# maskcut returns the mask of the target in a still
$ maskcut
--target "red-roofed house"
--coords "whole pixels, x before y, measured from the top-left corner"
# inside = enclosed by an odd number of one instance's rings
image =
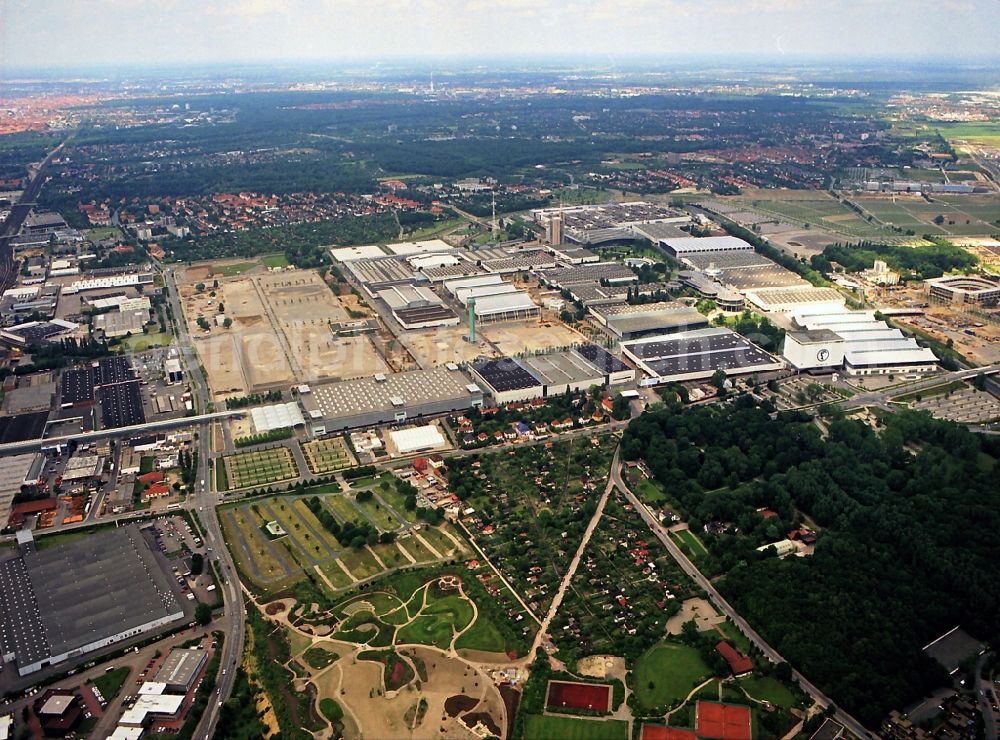
[[[753,665],[752,661],[737,650],[728,643],[724,641],[720,641],[716,646],[716,650],[726,661],[729,665],[731,672],[737,677],[751,673],[753,669]]]
[[[144,485],[150,485],[164,481],[165,477],[163,471],[155,471],[137,476],[137,480]]]

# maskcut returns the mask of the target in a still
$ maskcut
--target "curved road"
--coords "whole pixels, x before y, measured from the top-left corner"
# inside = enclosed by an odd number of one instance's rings
[[[667,532],[645,506],[627,486],[622,478],[620,464],[612,467],[612,480],[626,496],[652,531],[662,543],[684,572],[704,590],[718,609],[736,624],[739,630],[773,663],[786,662],[781,655],[754,630],[749,624],[724,598],[707,577],[706,578],[670,538]],[[875,734],[866,729],[860,722],[840,708],[836,708],[834,718],[859,738],[876,738]],[[792,673],[802,689],[816,702],[824,707],[832,705],[832,700],[823,693],[799,672],[793,668]]]

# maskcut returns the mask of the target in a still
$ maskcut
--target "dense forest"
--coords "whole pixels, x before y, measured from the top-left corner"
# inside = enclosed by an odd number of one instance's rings
[[[777,414],[746,396],[726,405],[682,410],[676,403],[634,420],[623,437],[622,452],[626,459],[645,458],[654,475],[694,519],[735,522],[750,529],[766,526],[754,510],[766,506],[778,514],[779,525],[755,539],[742,533],[729,535],[729,547],[713,548],[713,557],[728,570],[719,589],[790,662],[865,723],[877,724],[890,709],[904,707],[947,679],[942,668],[921,653],[922,646],[959,623],[979,639],[991,639],[1000,627],[1000,569],[996,568],[997,532],[1000,527],[1000,489],[996,485],[998,441],[918,412],[902,411],[881,418],[878,431],[854,419],[833,419],[827,436],[802,412]],[[757,553],[752,547],[763,538],[784,536],[780,528],[798,523],[803,511],[822,528],[814,556],[779,559]]]
[[[862,242],[858,246],[837,244],[827,246],[822,254],[811,257],[811,267],[825,273],[832,273],[834,261],[849,272],[858,272],[872,267],[875,260],[882,259],[892,268],[902,273],[904,278],[928,279],[939,277],[945,273],[957,270],[969,270],[977,264],[977,258],[967,250],[944,242],[915,249],[909,247]]]

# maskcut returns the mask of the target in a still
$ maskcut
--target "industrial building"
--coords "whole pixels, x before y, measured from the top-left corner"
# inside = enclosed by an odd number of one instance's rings
[[[153,681],[164,685],[167,692],[185,693],[191,689],[200,671],[207,661],[207,651],[200,648],[175,648],[170,651],[153,677]]]
[[[635,379],[635,370],[611,354],[603,348],[593,344],[586,344],[575,348],[573,352],[577,353],[593,365],[604,374],[604,384],[609,386],[629,382]]]
[[[931,297],[956,304],[973,305],[992,307],[997,305],[1000,300],[1000,285],[995,281],[976,276],[946,276],[925,281]]]
[[[502,404],[539,398],[544,395],[543,383],[511,358],[478,360],[470,365],[470,371],[484,386],[496,404]]]
[[[770,287],[746,290],[744,294],[747,301],[763,312],[787,312],[799,310],[807,306],[824,310],[834,310],[844,306],[845,299],[835,288],[817,287],[805,284],[797,287]]]
[[[474,310],[475,318],[482,322],[520,320],[540,316],[540,309],[526,292],[503,280],[499,275],[491,274],[445,282],[445,287],[461,304]]]
[[[417,279],[414,272],[405,261],[394,257],[383,256],[378,258],[367,258],[349,261],[345,263],[346,268],[370,295],[374,296],[380,288],[387,286],[411,283]]]
[[[266,433],[274,430],[304,426],[305,422],[302,412],[297,403],[289,402],[290,403],[275,404],[250,408],[251,417],[254,428],[257,433]]]
[[[694,289],[704,298],[715,301],[719,309],[727,313],[738,313],[743,311],[745,307],[744,297],[738,292],[730,289],[713,280],[705,273],[694,271],[680,271],[677,276],[679,282],[684,286]]]
[[[456,313],[442,303],[442,299],[429,288],[421,286],[400,285],[384,288],[377,292],[377,296],[386,303],[398,323],[406,330],[458,325],[460,321]]]
[[[566,288],[575,284],[588,283],[599,283],[620,284],[639,281],[636,273],[626,266],[615,262],[598,262],[562,268],[540,271],[539,275],[547,284],[562,288]]]
[[[582,356],[570,351],[549,353],[523,358],[517,362],[542,382],[543,396],[548,397],[565,393],[585,390],[595,385],[600,386],[604,384],[605,374]]]
[[[936,369],[938,361],[932,350],[920,346],[915,339],[905,336],[900,330],[889,327],[887,323],[876,318],[874,312],[853,312],[841,306],[837,311],[812,313],[806,310],[791,314],[792,322],[801,329],[786,334],[782,353],[792,366],[804,371],[843,370],[852,375],[867,375],[901,373],[924,373]]]
[[[659,244],[673,257],[680,258],[690,254],[724,253],[736,251],[754,251],[753,245],[735,236],[725,236],[691,237],[671,237],[659,240]]]
[[[149,310],[141,308],[98,314],[93,319],[95,329],[101,331],[106,338],[110,339],[143,333],[143,327],[149,322],[150,315]]]
[[[547,241],[554,245],[567,241],[579,244],[601,244],[634,239],[636,235],[633,229],[645,224],[679,224],[689,222],[692,218],[687,214],[664,206],[641,201],[594,205],[580,205],[538,209],[532,211],[532,218],[539,224],[545,226]]]
[[[482,405],[484,392],[455,365],[450,364],[443,367],[390,374],[378,374],[367,378],[312,385],[308,393],[300,393],[299,399],[306,411],[310,427],[315,435],[352,428],[373,426],[385,423],[398,423],[423,417],[456,412]]]
[[[598,304],[589,307],[589,311],[601,326],[605,328],[610,335],[618,339],[628,340],[656,334],[662,334],[708,327],[709,319],[694,308],[679,302],[658,302],[643,304],[632,304],[625,302]]]
[[[403,456],[440,449],[447,447],[447,442],[437,426],[431,424],[391,431],[388,434],[391,445],[398,455]]]
[[[707,379],[720,369],[729,376],[757,372],[775,371],[784,368],[784,363],[729,329],[721,328],[710,328],[670,335],[651,337],[622,343],[622,352],[651,377],[643,384],[652,385],[672,381]]]
[[[136,525],[129,525],[92,534],[85,538],[36,551],[28,532],[19,555],[0,561],[0,652],[5,663],[14,663],[22,676],[105,647],[164,627],[183,619],[184,613],[166,576]]]

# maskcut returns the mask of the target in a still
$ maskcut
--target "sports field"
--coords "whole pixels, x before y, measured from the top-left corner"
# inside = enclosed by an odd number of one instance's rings
[[[751,740],[751,710],[747,707],[743,706],[704,701],[698,701],[696,707],[696,729],[699,736],[705,738],[712,738],[718,740]]]
[[[611,686],[606,684],[594,684],[560,681],[550,681],[547,688],[546,708],[558,711],[562,708],[590,710],[603,713],[610,711]]]
[[[640,709],[650,711],[660,707],[671,707],[684,700],[690,691],[711,675],[711,670],[703,661],[697,649],[676,643],[665,643],[652,647],[636,661],[632,677],[633,690]]]
[[[282,447],[238,453],[224,457],[229,482],[235,489],[264,486],[298,477],[298,470],[291,452],[287,447]]]
[[[524,736],[525,740],[628,740],[628,723],[622,720],[610,720],[588,719],[542,715],[526,715]]]

